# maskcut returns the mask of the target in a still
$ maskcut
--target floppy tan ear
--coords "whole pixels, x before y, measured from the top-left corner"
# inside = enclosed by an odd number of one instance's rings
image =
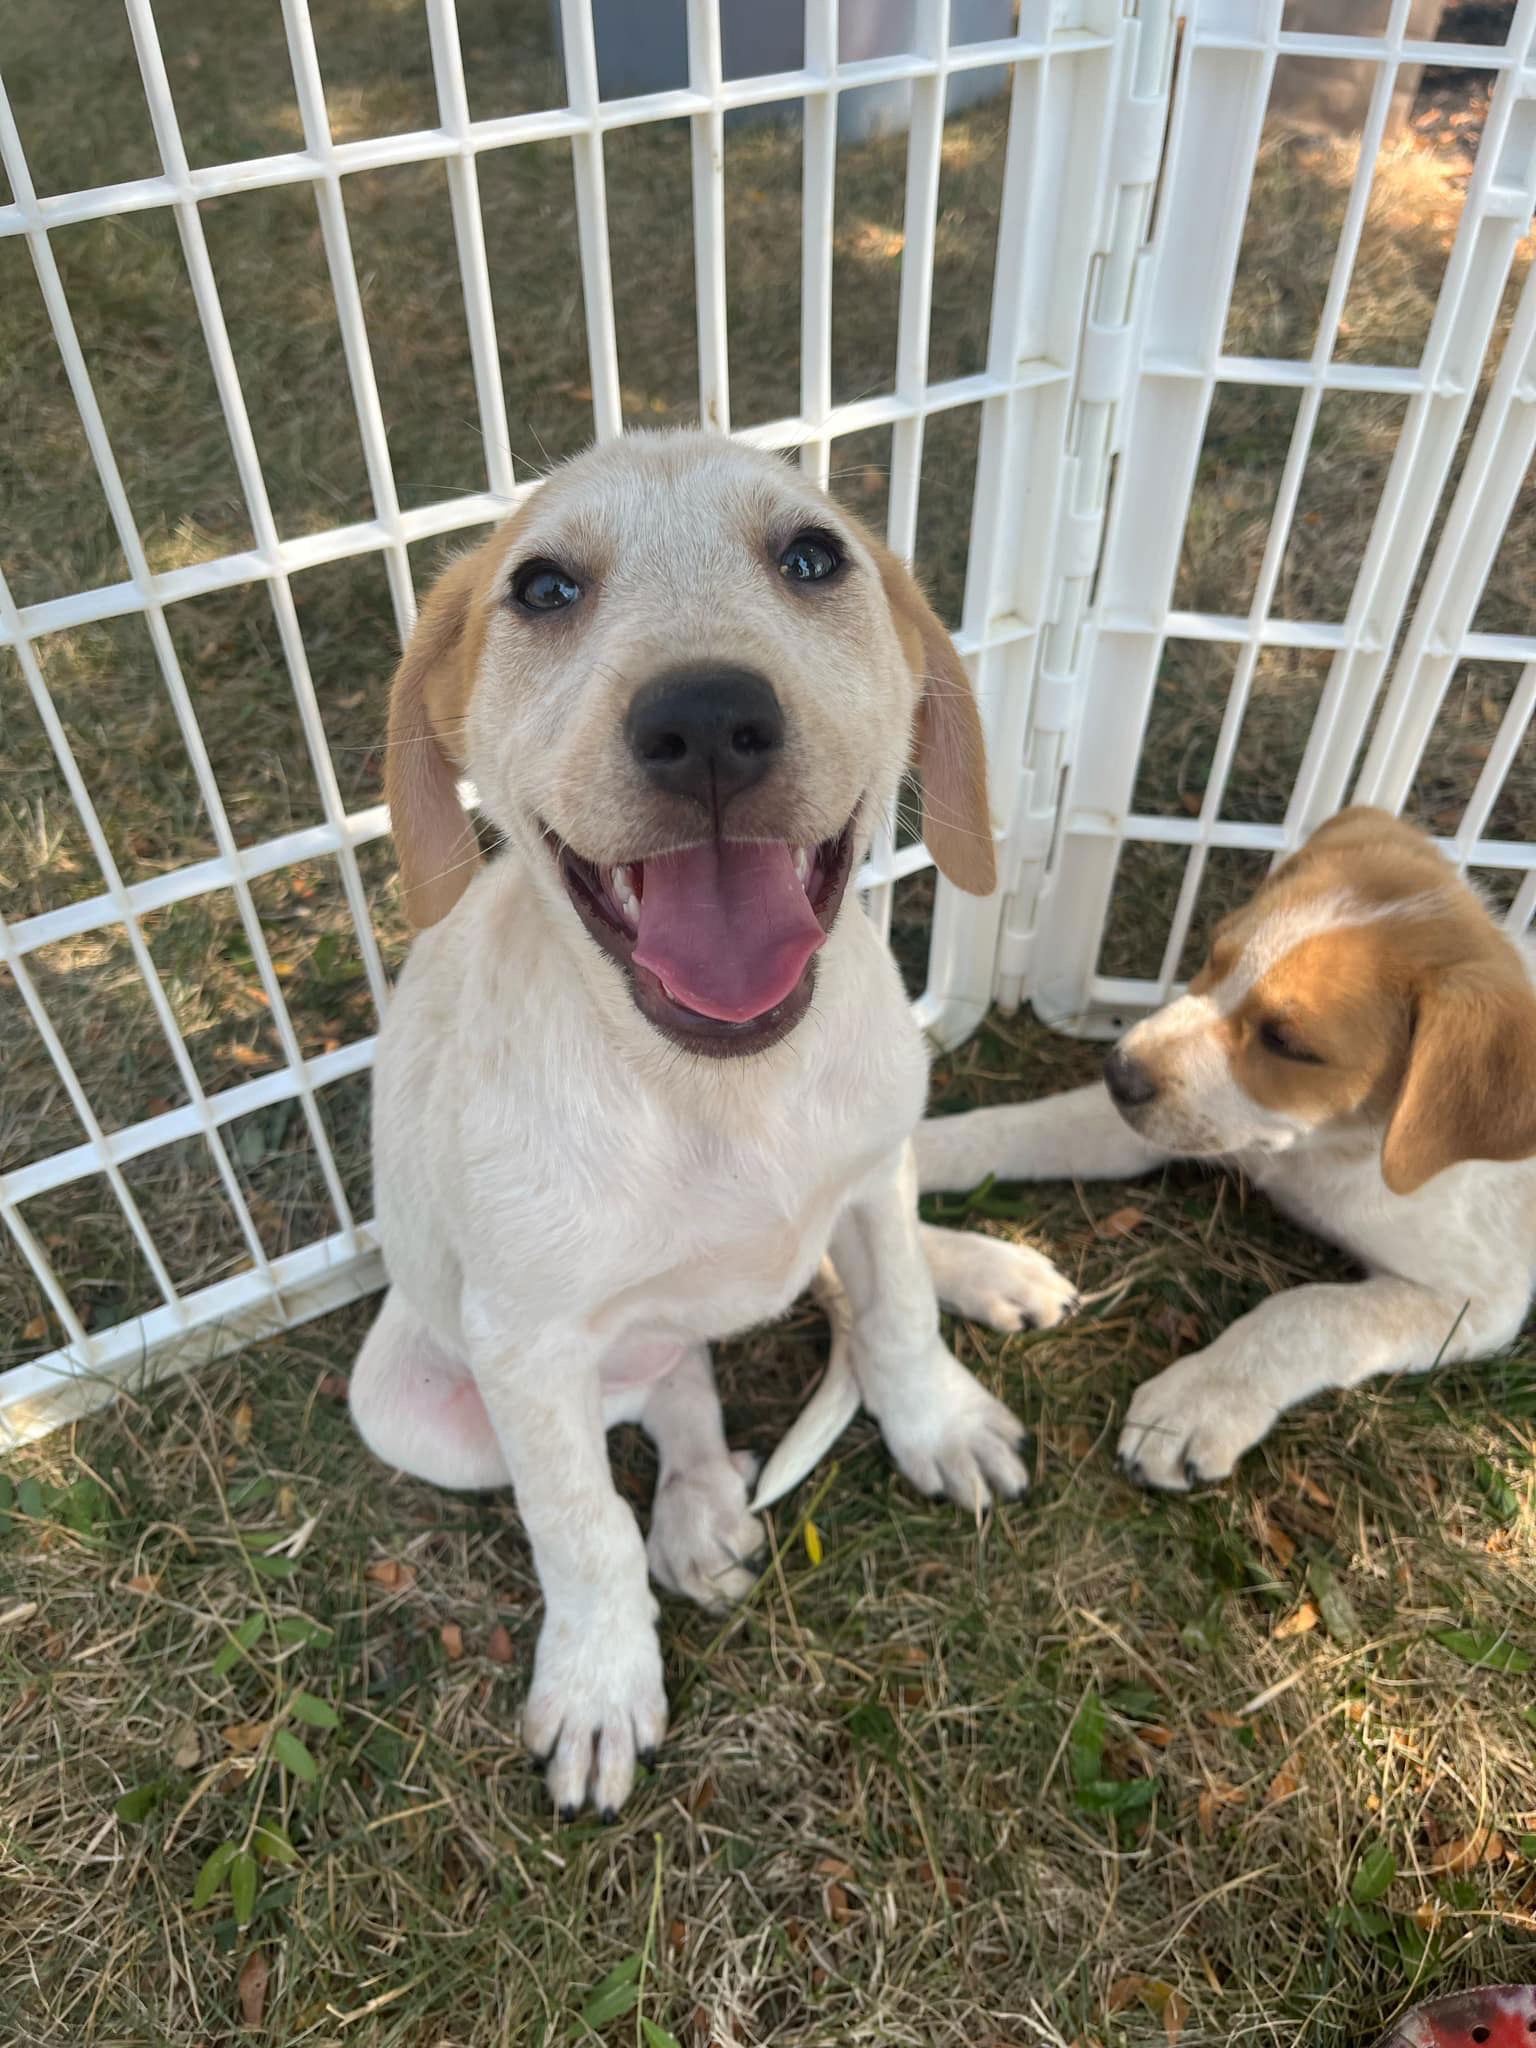
[[[940,871],[956,886],[974,895],[989,895],[997,885],[997,875],[988,790],[984,737],[972,687],[949,635],[928,604],[911,572],[886,546],[866,535],[907,660],[922,689],[916,716],[914,761],[923,789],[923,837]]]
[[[1507,964],[1444,980],[1422,993],[1417,1004],[1407,1070],[1384,1138],[1381,1162],[1384,1180],[1395,1194],[1411,1194],[1446,1168],[1466,1160],[1512,1161],[1536,1155],[1536,993],[1514,957]]]
[[[465,891],[479,862],[478,840],[457,796],[465,720],[485,634],[484,599],[487,576],[496,559],[483,548],[453,563],[428,593],[392,681],[384,787],[401,868],[403,901],[410,924],[419,930],[441,920]]]

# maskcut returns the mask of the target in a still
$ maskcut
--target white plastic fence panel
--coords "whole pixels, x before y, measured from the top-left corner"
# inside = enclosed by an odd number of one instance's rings
[[[1242,898],[1260,869],[1349,799],[1405,807],[1415,776],[1433,765],[1437,715],[1464,663],[1497,664],[1510,680],[1476,785],[1430,819],[1463,869],[1498,886],[1512,925],[1523,930],[1536,910],[1536,815],[1490,836],[1489,821],[1512,768],[1530,760],[1536,636],[1474,630],[1476,612],[1536,445],[1536,286],[1527,267],[1511,321],[1508,296],[1528,259],[1536,179],[1536,0],[1517,0],[1501,44],[1424,43],[1410,37],[1410,0],[1340,0],[1338,33],[1290,32],[1283,0],[1193,0],[1185,15],[1156,227],[1136,281],[1133,321],[1116,339],[1126,369],[1113,404],[1114,486],[1094,604],[1064,689],[1071,711],[1071,762],[1049,870],[1036,897],[1023,893],[1009,909],[998,994],[1015,1002],[1024,991],[1047,1022],[1099,1036],[1159,1002],[1190,968],[1191,935],[1211,912]],[[1289,355],[1228,354],[1229,313],[1245,240],[1282,202],[1253,186],[1277,65],[1317,59],[1375,66],[1374,84],[1336,222],[1315,220],[1318,244],[1337,236],[1310,342]],[[1412,159],[1379,155],[1401,69],[1455,66],[1492,87],[1429,327],[1412,361],[1375,360],[1344,343],[1375,180]],[[1241,612],[1179,606],[1181,564],[1197,514],[1196,481],[1215,405],[1237,401],[1293,418],[1248,603]],[[1338,516],[1336,545],[1364,539],[1343,603],[1310,612],[1282,602],[1285,567],[1322,454],[1319,423],[1329,409],[1364,405],[1398,416],[1395,445],[1373,508],[1362,478],[1360,510]],[[1231,665],[1203,785],[1156,807],[1137,796],[1151,755],[1150,724],[1179,665],[1198,660]],[[1258,680],[1288,659],[1319,673],[1315,708],[1298,687],[1287,714],[1299,755],[1278,815],[1246,817],[1230,803],[1234,762]],[[1139,919],[1133,972],[1105,954],[1113,912]],[[1494,371],[1469,448],[1463,440],[1489,357]],[[1157,873],[1161,889],[1137,898],[1141,870]],[[1267,279],[1278,303],[1295,280]],[[1341,32],[1375,14],[1372,33]]]
[[[1020,763],[1050,788],[1064,728],[1057,680],[1034,692],[1046,639],[1080,614],[1090,558],[1084,535],[1102,503],[1108,447],[1090,406],[1072,407],[1083,306],[1119,321],[1154,175],[1172,0],[1022,0],[1014,36],[979,44],[953,40],[948,0],[918,0],[913,49],[839,64],[837,0],[808,0],[803,67],[772,76],[725,79],[713,0],[687,0],[688,86],[627,101],[600,99],[590,0],[562,0],[564,106],[476,119],[454,0],[425,0],[437,124],[404,132],[334,134],[308,0],[280,0],[298,147],[211,165],[190,160],[151,0],[123,0],[159,171],[113,184],[39,192],[12,106],[0,86],[0,156],[11,196],[0,207],[0,238],[26,248],[126,575],[20,603],[0,580],[0,648],[12,653],[101,878],[100,890],[0,924],[0,960],[79,1125],[80,1142],[22,1155],[0,1173],[0,1218],[41,1304],[0,1372],[0,1439],[32,1435],[109,1397],[116,1385],[205,1359],[353,1298],[381,1280],[374,1229],[339,1171],[321,1097],[368,1069],[372,1032],[318,1052],[302,1044],[253,889],[304,862],[334,860],[376,1014],[388,994],[359,859],[388,829],[381,804],[349,808],[330,748],[293,580],[329,564],[380,564],[401,636],[415,617],[412,549],[506,514],[535,480],[514,465],[482,185],[505,153],[558,141],[570,149],[593,433],[608,439],[626,416],[608,225],[605,147],[619,131],[671,120],[689,123],[700,419],[728,429],[732,418],[725,198],[727,115],[797,101],[803,109],[800,411],[750,428],[748,438],[832,478],[839,441],[872,428],[890,429],[889,539],[905,555],[917,538],[929,422],[971,408],[979,418],[973,524],[958,645],[976,677],[993,751],[1005,867],[1019,831],[1039,830],[1040,804],[1011,818]],[[152,213],[173,220],[253,545],[170,568],[156,567],[140,532],[53,239],[82,225]],[[252,373],[232,335],[208,238],[207,203],[291,187],[311,189],[372,509],[366,517],[293,534],[276,514],[252,422]],[[403,506],[347,203],[348,181],[399,166],[445,166],[485,484]],[[214,851],[129,880],[113,852],[111,821],[49,693],[49,650],[56,637],[105,621],[142,620]],[[243,844],[199,723],[197,691],[172,631],[180,605],[249,586],[265,589],[319,804],[309,823]],[[838,96],[906,80],[911,88],[895,377],[890,388],[835,403],[832,340]],[[932,295],[947,86],[961,72],[1010,67],[1009,121],[985,362],[971,374],[931,381]],[[103,1119],[52,1015],[35,964],[49,947],[117,932],[167,1048],[180,1098]],[[153,919],[226,891],[282,1058],[252,1079],[210,1087],[201,1079],[153,948]],[[239,1231],[241,1255],[215,1284],[178,1289],[163,1237],[129,1184],[137,1165],[191,1142],[204,1148]],[[335,1227],[272,1252],[231,1150],[244,1119],[286,1103],[302,1121]],[[98,1181],[105,1188],[104,1258],[125,1245],[144,1261],[159,1303],[118,1323],[85,1317],[28,1206]],[[922,1021],[951,1043],[975,1025],[991,992],[1001,898],[980,905],[937,882]],[[860,882],[870,911],[887,930],[898,885],[932,866],[925,848],[883,832]]]

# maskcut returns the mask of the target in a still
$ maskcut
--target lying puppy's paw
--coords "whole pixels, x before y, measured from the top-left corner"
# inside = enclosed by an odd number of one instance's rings
[[[547,1612],[537,1648],[533,1678],[522,1725],[528,1750],[546,1763],[546,1786],[563,1819],[572,1819],[589,1801],[604,1817],[613,1816],[632,1788],[636,1760],[654,1751],[666,1733],[667,1709],[660,1650],[654,1625],[655,1602],[647,1596],[640,1606]]]
[[[746,1452],[665,1474],[659,1483],[653,1506],[647,1552],[652,1577],[669,1591],[691,1599],[707,1609],[721,1610],[746,1596],[757,1577],[749,1562],[764,1547],[763,1525],[748,1510],[749,1491],[760,1461]]]
[[[950,1248],[940,1290],[941,1301],[955,1313],[1009,1335],[1026,1328],[1052,1328],[1074,1314],[1082,1304],[1077,1287],[1038,1251],[972,1232]]]
[[[1259,1392],[1238,1361],[1212,1348],[1179,1361],[1136,1389],[1119,1441],[1118,1458],[1129,1477],[1141,1484],[1179,1491],[1227,1477],[1241,1456],[1263,1438],[1276,1418],[1277,1408]]]
[[[909,1395],[883,1400],[875,1411],[888,1449],[901,1472],[914,1487],[930,1497],[945,1497],[975,1513],[994,1503],[1018,1499],[1028,1490],[1029,1474],[1024,1460],[1025,1436],[1021,1423],[939,1344],[932,1353],[931,1370]]]

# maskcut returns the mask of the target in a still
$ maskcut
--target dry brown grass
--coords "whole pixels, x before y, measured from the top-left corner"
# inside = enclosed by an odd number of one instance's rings
[[[269,1971],[260,2039],[427,2048],[586,2039],[577,2015],[607,1972],[648,1951],[643,2012],[683,2043],[811,2044],[1358,2042],[1434,1986],[1528,1974],[1536,1848],[1528,1668],[1473,1670],[1434,1638],[1465,1627],[1524,1654],[1536,1646],[1536,1354],[1419,1384],[1375,1388],[1288,1419],[1230,1488],[1189,1502],[1143,1497],[1112,1474],[1108,1449],[1130,1385],[1276,1285],[1335,1268],[1322,1252],[1194,1169],[1136,1189],[1030,1191],[1027,1222],[1102,1299],[1078,1328],[1005,1342],[959,1327],[959,1351],[1018,1406],[1036,1432],[1036,1493],[980,1530],[904,1492],[863,1424],[816,1487],[775,1518],[773,1559],[751,1601],[724,1626],[674,1604],[663,1619],[675,1731],[617,1826],[555,1827],[514,1735],[539,1609],[527,1551],[506,1501],[454,1499],[373,1469],[349,1432],[339,1382],[367,1311],[348,1312],[48,1441],[9,1467],[41,1483],[0,1543],[7,1589],[0,1632],[0,1805],[8,1885],[0,1957],[12,2037],[37,2044],[241,2039],[239,1982],[254,1953]],[[727,1348],[722,1370],[733,1442],[770,1442],[796,1404],[823,1340],[812,1316]],[[1061,1084],[1093,1057],[1031,1027],[996,1025],[939,1070],[945,1104]],[[191,1905],[203,1859],[262,1820],[285,1828],[299,1862],[264,1865],[256,1919],[240,1933],[226,1898]],[[312,1786],[242,1750],[298,1686],[335,1708],[337,1730],[302,1730],[319,1769]],[[249,1614],[264,1616],[248,1657],[222,1673],[215,1658]],[[252,1562],[318,1517],[284,1577]],[[644,1499],[647,1457],[627,1438],[617,1452],[624,1487]],[[119,1821],[113,1803],[143,1785],[161,1792],[143,1819]],[[1008,1233],[1023,1226],[995,1200],[972,1221]],[[274,1630],[302,1616],[319,1638],[282,1646]],[[614,2044],[635,2039],[633,2012],[595,2030]],[[803,1536],[809,1507],[824,1554],[813,1566]]]
[[[1536,1351],[1417,1385],[1372,1388],[1289,1419],[1227,1490],[1192,1502],[1142,1498],[1114,1477],[1108,1454],[1130,1387],[1278,1285],[1337,1266],[1233,1188],[1191,1169],[1138,1189],[1042,1190],[971,1209],[974,1227],[1038,1235],[1102,1299],[1059,1337],[954,1341],[1035,1428],[1037,1493],[978,1531],[903,1493],[862,1425],[816,1490],[776,1517],[773,1566],[724,1629],[681,1607],[665,1617],[675,1734],[616,1829],[553,1827],[512,1735],[538,1611],[528,1555],[506,1502],[453,1499],[376,1471],[347,1428],[340,1386],[367,1311],[347,1311],[11,1459],[0,1549],[0,2037],[41,2047],[252,2040],[437,2048],[592,2039],[579,2016],[607,1972],[644,1957],[640,2006],[595,2031],[627,2044],[643,2017],[690,2047],[1270,2041],[1346,2048],[1435,1986],[1529,1974],[1536,1794],[1526,1652],[1536,1650]],[[153,561],[184,564],[249,541],[170,223],[148,214],[60,235],[60,257]],[[369,512],[311,199],[299,190],[218,202],[206,222],[281,529],[298,534]],[[441,170],[350,179],[346,193],[403,502],[484,484]],[[553,144],[481,160],[514,452],[528,465],[579,446],[590,425],[568,152]],[[131,880],[212,851],[139,625],[85,627],[43,646],[50,681]],[[0,377],[7,391],[5,568],[26,603],[123,572],[16,243],[0,244]],[[319,815],[264,592],[178,605],[170,616],[238,836],[249,841]],[[608,146],[621,369],[632,420],[691,417],[694,374],[685,133],[621,133]],[[7,77],[45,191],[155,169],[119,18],[69,2],[19,29]],[[745,128],[726,150],[733,374],[738,423],[797,404],[799,147],[792,132]],[[1277,142],[1262,163],[1229,348],[1304,351],[1350,159],[1342,146]],[[156,7],[194,163],[291,147],[297,134],[274,12]],[[1176,602],[1241,610],[1251,589],[1292,415],[1285,394],[1221,393],[1206,444]],[[119,936],[105,933],[34,957],[40,988],[108,1128],[178,1099],[177,1081]],[[298,578],[300,617],[346,802],[374,801],[393,628],[381,571],[365,559]],[[1343,346],[1364,360],[1411,359],[1427,321],[1464,166],[1417,151],[1386,166]],[[151,921],[154,953],[204,1084],[227,1087],[280,1057],[231,905],[217,895]],[[894,360],[903,149],[890,141],[847,152],[838,177],[835,373],[840,397],[889,386]],[[1326,410],[1281,609],[1337,618],[1396,424],[1369,399]],[[980,365],[1003,133],[999,109],[977,109],[949,129],[935,276],[934,376]],[[302,1043],[313,1051],[373,1028],[333,862],[266,880],[257,896]],[[100,887],[12,670],[4,668],[0,865],[9,915],[25,916]],[[372,133],[435,120],[418,10],[378,4],[315,11],[337,132]],[[1228,657],[1193,645],[1170,647],[1136,804],[1188,812],[1203,792]],[[181,1285],[218,1278],[244,1256],[200,1148],[186,1145],[128,1174]],[[105,1188],[89,1183],[29,1214],[96,1327],[149,1301]],[[1308,658],[1273,655],[1260,669],[1227,815],[1278,816],[1322,671]],[[300,1121],[286,1106],[233,1127],[234,1152],[271,1252],[332,1227]],[[476,115],[557,102],[541,6],[459,0]],[[936,1073],[943,1106],[1041,1092],[1091,1072],[1093,1050],[998,1019]],[[811,1315],[726,1350],[732,1440],[771,1442],[799,1401],[822,1339]],[[957,615],[977,426],[961,413],[929,426],[919,556],[948,618]],[[0,984],[0,1156],[11,1165],[79,1135],[8,984]],[[1461,678],[1415,800],[1434,823],[1466,796],[1508,678]],[[286,1827],[298,1862],[265,1864],[252,1926],[192,1896],[208,1851],[263,1824]],[[1177,855],[1125,868],[1105,967],[1135,973],[1165,926]],[[267,1727],[298,1685],[336,1709],[337,1730],[308,1730],[315,1784],[274,1763]],[[1524,630],[1535,501],[1525,501],[1478,624]],[[0,1263],[0,1363],[55,1342],[30,1279]],[[366,1087],[347,1083],[323,1103],[349,1190],[366,1211]],[[840,447],[838,487],[878,518],[889,435]],[[1520,1650],[1511,1669],[1472,1669],[1434,1638],[1462,1626]],[[894,937],[920,976],[929,882],[901,889]],[[390,960],[401,936],[387,849],[364,872]],[[1524,766],[1496,830],[1536,826]],[[1216,860],[1216,894],[1248,886],[1253,863]],[[623,1443],[623,1484],[644,1500],[644,1451]],[[249,1654],[220,1668],[232,1631],[256,1614]],[[802,1522],[812,1498],[825,1561],[811,1565]],[[140,1818],[120,1820],[114,1802],[148,1785]]]

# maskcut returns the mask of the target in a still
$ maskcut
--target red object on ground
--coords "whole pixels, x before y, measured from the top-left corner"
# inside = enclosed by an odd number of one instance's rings
[[[1403,2017],[1379,2048],[1536,2048],[1536,1984],[1483,1987],[1462,1992],[1418,2007]]]

